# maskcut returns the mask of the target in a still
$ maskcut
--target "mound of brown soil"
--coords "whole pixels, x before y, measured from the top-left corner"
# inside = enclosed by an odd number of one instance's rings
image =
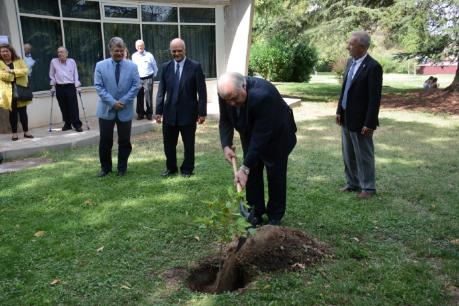
[[[397,108],[415,110],[428,111],[436,113],[446,113],[459,115],[459,92],[455,91],[433,90],[429,91],[421,90],[402,94],[389,94],[382,96],[381,105],[384,108]]]
[[[294,229],[267,225],[259,228],[254,236],[246,240],[236,240],[229,244],[223,257],[223,262],[219,272],[220,260],[218,256],[211,257],[203,259],[197,266],[193,267],[187,279],[187,283],[190,289],[195,291],[217,293],[236,290],[245,287],[260,271],[265,272],[298,268],[304,268],[313,264],[330,255],[325,246],[321,243],[307,236],[304,232]]]

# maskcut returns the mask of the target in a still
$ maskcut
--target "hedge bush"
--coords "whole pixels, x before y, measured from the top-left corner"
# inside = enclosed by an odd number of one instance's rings
[[[317,53],[315,49],[306,42],[296,42],[274,35],[271,39],[253,43],[251,47],[250,54],[249,71],[253,74],[258,74],[264,78],[272,81],[297,82],[305,82],[309,81],[313,68],[317,61]]]

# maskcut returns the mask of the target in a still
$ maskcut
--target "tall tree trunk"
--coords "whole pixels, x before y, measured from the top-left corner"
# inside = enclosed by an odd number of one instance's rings
[[[446,86],[445,90],[450,91],[459,91],[459,63],[458,61],[458,66],[456,70],[455,76],[452,83],[447,87]]]

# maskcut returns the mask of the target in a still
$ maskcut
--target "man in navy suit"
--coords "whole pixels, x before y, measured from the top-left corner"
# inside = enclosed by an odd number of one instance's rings
[[[296,127],[292,111],[272,84],[265,80],[259,78],[245,77],[238,73],[226,73],[219,78],[217,86],[219,98],[220,114],[219,128],[222,147],[224,151],[224,157],[230,162],[236,155],[232,147],[233,143],[234,128],[238,131],[241,139],[244,156],[243,164],[235,176],[235,183],[240,183],[242,187],[246,187],[246,198],[251,208],[249,219],[253,226],[261,225],[263,221],[262,216],[266,211],[270,225],[279,225],[286,209],[286,181],[288,156],[296,144]],[[267,172],[269,200],[265,208],[263,173],[265,167]]]
[[[117,127],[118,139],[118,176],[122,176],[126,175],[128,159],[132,149],[130,141],[132,119],[134,115],[134,110],[133,101],[136,96],[139,89],[140,80],[137,67],[133,62],[124,60],[124,53],[125,45],[123,40],[118,37],[112,37],[109,42],[109,47],[111,54],[111,58],[106,59],[97,63],[94,75],[94,84],[98,97],[96,115],[99,119],[100,136],[99,149],[99,154],[101,166],[99,177],[104,177],[112,171],[112,159],[111,154],[113,143],[113,135],[115,123]]]
[[[378,117],[380,104],[382,84],[382,66],[367,53],[371,40],[369,34],[363,31],[352,32],[347,48],[352,58],[348,63],[344,78],[343,86],[336,113],[336,123],[342,127],[342,151],[345,168],[346,184],[340,191],[345,192],[358,191],[359,199],[369,199],[376,193],[374,148],[372,136],[378,125]]]
[[[205,118],[207,114],[207,96],[205,78],[200,64],[186,57],[186,51],[185,42],[179,38],[171,40],[170,49],[173,59],[167,62],[162,65],[162,71],[157,94],[156,119],[157,123],[162,123],[164,148],[166,157],[166,169],[161,175],[165,177],[176,174],[178,170],[177,166],[176,149],[179,133],[181,135],[184,146],[184,159],[180,169],[182,176],[186,177],[190,177],[193,173],[195,161],[195,136],[197,124],[201,124],[205,122]]]

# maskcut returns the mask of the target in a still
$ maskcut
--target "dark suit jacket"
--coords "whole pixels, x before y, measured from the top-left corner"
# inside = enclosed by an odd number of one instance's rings
[[[342,100],[348,72],[352,61],[349,61],[344,75],[344,79],[336,114],[341,116],[342,121],[352,132],[360,132],[363,126],[375,130],[379,124],[378,117],[381,97],[382,81],[382,66],[369,55],[367,55],[356,72],[348,92],[348,98],[345,112],[342,107]]]
[[[296,127],[292,111],[283,99],[275,87],[267,81],[259,78],[247,77],[246,82],[247,98],[244,105],[240,110],[239,116],[237,115],[236,108],[229,105],[219,97],[220,115],[219,127],[221,143],[223,148],[227,146],[231,147],[233,143],[234,129],[239,132],[244,152],[244,165],[251,168],[261,159],[266,160],[275,160],[279,158],[285,158],[292,150],[296,143]]]
[[[198,62],[186,58],[180,80],[178,101],[176,105],[170,103],[173,88],[175,72],[175,68],[174,59],[163,64],[162,71],[157,94],[156,114],[162,115],[164,124],[175,126],[180,126],[189,125],[196,122],[198,116],[207,116],[207,96],[205,78],[201,66]]]

